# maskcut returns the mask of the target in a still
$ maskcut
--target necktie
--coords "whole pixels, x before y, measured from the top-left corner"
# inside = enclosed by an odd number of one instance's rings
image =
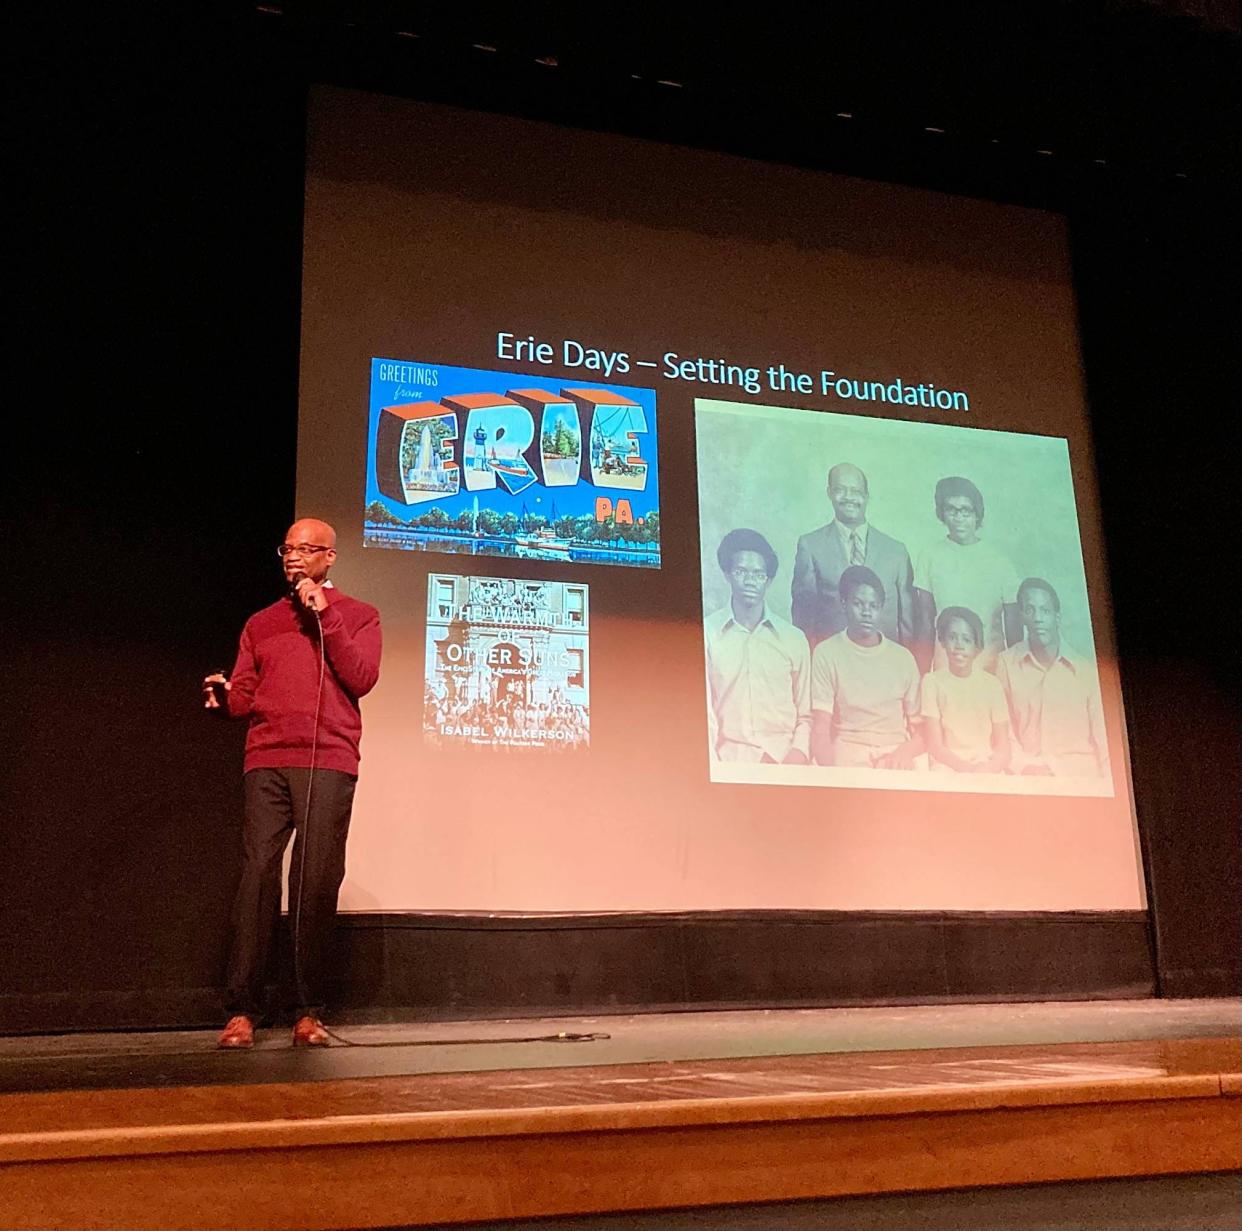
[[[861,565],[864,560],[864,555],[859,535],[857,531],[851,531],[851,565]]]

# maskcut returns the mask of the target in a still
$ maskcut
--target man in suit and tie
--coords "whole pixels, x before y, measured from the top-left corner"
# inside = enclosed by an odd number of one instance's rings
[[[845,612],[837,590],[842,571],[853,565],[865,565],[880,578],[888,595],[879,623],[880,632],[890,639],[908,647],[913,641],[913,567],[906,546],[869,525],[866,517],[869,494],[867,477],[856,465],[840,462],[828,472],[827,492],[834,511],[834,520],[799,537],[791,587],[791,622],[804,631],[812,647],[845,628]]]

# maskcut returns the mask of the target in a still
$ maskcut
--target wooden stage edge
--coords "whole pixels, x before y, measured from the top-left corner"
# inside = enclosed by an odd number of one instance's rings
[[[1242,1166],[1242,1048],[1233,1038],[768,1057],[575,1068],[548,1068],[274,1084],[0,1095],[0,1224],[14,1228],[363,1228],[1130,1176],[1233,1170]]]

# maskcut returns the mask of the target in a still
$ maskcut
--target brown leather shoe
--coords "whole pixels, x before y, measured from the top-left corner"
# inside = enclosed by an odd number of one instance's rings
[[[248,1016],[241,1013],[230,1018],[217,1041],[217,1047],[221,1049],[250,1049],[254,1043],[254,1025],[252,1019]]]
[[[329,1036],[322,1024],[317,1018],[311,1015],[304,1015],[298,1019],[293,1031],[292,1041],[294,1046],[324,1047],[329,1045]]]

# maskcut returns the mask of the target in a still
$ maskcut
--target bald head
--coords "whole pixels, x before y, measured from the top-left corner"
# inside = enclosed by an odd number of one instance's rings
[[[865,519],[869,492],[867,478],[860,468],[850,463],[840,463],[830,468],[827,489],[837,520],[847,527],[860,526]]]
[[[285,542],[292,544],[303,543],[335,548],[336,533],[333,527],[324,521],[312,518],[305,518],[297,521],[290,527],[285,537]]]
[[[336,534],[332,526],[322,520],[311,518],[303,518],[295,522],[286,533],[284,543],[283,568],[287,582],[303,576],[308,577],[318,583],[323,581],[336,558],[335,544]]]
[[[835,485],[841,486],[848,485],[856,486],[865,493],[868,487],[867,478],[860,468],[851,463],[838,463],[832,467],[828,473],[827,482],[829,491]]]

